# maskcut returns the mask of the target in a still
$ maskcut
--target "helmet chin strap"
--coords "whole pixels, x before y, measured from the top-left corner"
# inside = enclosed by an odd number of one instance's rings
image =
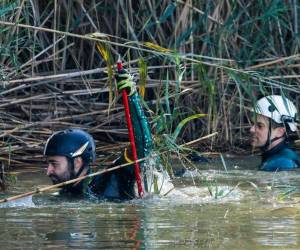
[[[285,137],[285,135],[283,135],[279,137],[275,137],[272,139],[270,139],[271,135],[271,128],[272,130],[271,124],[271,120],[269,123],[268,136],[265,144],[261,147],[262,151],[264,151],[264,152],[268,150],[268,148],[273,142]]]
[[[82,165],[76,174],[75,173],[75,169],[74,160],[76,159],[72,158],[69,161],[69,162],[71,165],[71,170],[70,179],[74,179],[79,177],[83,171],[85,167],[85,166],[83,163]]]
[[[78,178],[80,176],[83,171],[85,167],[84,163],[80,168],[76,175],[75,174],[75,178]]]
[[[74,158],[67,157],[68,161],[68,163],[70,174],[70,180],[77,178],[80,176],[85,168],[86,165],[83,164],[80,168],[77,173],[75,173],[75,169]],[[63,190],[66,192],[71,192],[76,191],[77,188],[79,188],[81,187],[77,185],[82,182],[80,181],[79,181],[75,183],[71,183],[63,187]]]

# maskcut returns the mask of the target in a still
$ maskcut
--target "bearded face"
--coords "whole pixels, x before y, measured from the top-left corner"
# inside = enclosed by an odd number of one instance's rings
[[[67,181],[73,178],[74,176],[74,170],[71,165],[67,158],[64,156],[49,156],[47,159],[48,164],[47,171],[47,176],[51,179],[53,184],[56,184]]]

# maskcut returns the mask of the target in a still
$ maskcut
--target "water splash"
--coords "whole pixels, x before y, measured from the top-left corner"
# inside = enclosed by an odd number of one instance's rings
[[[36,207],[36,206],[33,201],[32,198],[32,196],[28,196],[28,197],[21,198],[16,200],[10,201],[0,204],[0,208],[18,207]]]

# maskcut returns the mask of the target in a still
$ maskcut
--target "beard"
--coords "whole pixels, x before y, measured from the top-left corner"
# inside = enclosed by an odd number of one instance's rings
[[[49,177],[51,180],[53,184],[57,184],[70,180],[70,176],[69,178],[67,174],[66,174],[62,176],[59,176],[55,174],[51,174],[50,176],[49,174]]]
[[[76,174],[74,168],[74,164],[73,159],[67,158],[67,166],[63,172],[56,174],[58,173],[53,172],[49,175],[48,176],[51,180],[54,185],[57,184],[71,180],[75,178],[76,178]]]

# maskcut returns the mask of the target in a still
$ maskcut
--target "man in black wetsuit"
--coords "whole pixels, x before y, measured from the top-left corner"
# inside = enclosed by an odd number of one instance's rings
[[[77,178],[91,173],[90,164],[95,161],[96,156],[95,151],[95,144],[92,136],[80,129],[69,129],[52,134],[48,140],[44,149],[44,154],[47,158],[48,165],[47,174],[51,179],[54,184]],[[59,193],[75,195],[85,195],[95,197],[101,199],[124,200],[132,199],[138,197],[135,186],[136,182],[133,164],[92,178],[88,178],[74,184],[70,184],[62,188]],[[118,91],[127,90],[131,117],[133,126],[135,139],[135,143],[137,147],[137,154],[139,159],[149,156],[152,152],[152,141],[150,128],[147,120],[140,103],[140,98],[137,92],[131,75],[124,72],[118,75]],[[174,187],[170,181],[169,177],[166,171],[157,171],[155,167],[156,161],[150,158],[150,160],[140,163],[143,187],[146,193],[158,193],[164,195],[171,191]],[[115,165],[130,162],[134,162],[126,149],[121,157],[115,161]]]

